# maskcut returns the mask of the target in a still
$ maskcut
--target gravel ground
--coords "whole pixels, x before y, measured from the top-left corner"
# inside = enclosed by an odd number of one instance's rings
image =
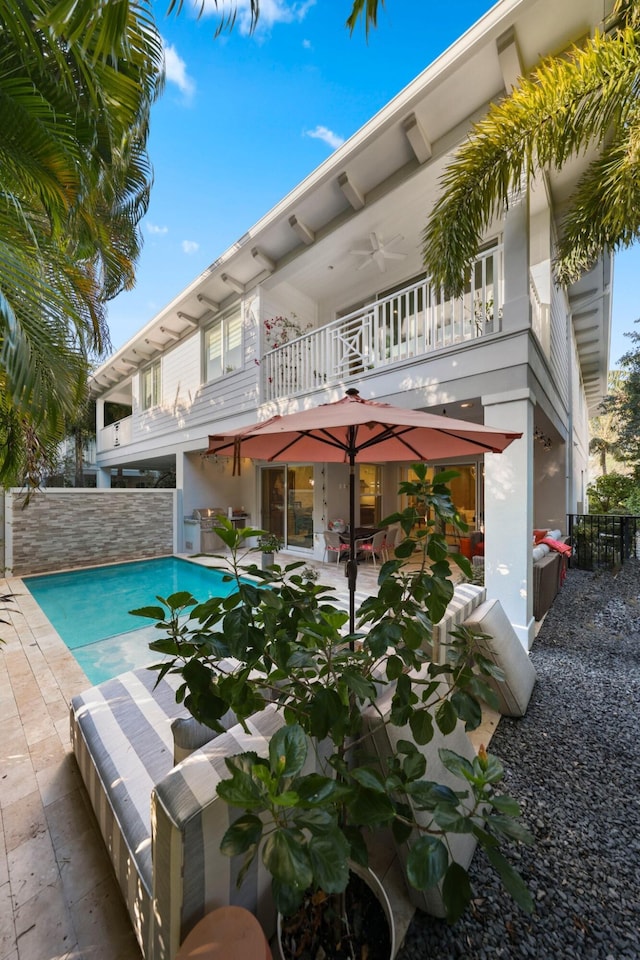
[[[509,853],[537,902],[533,916],[524,915],[500,886],[481,851],[477,851],[470,871],[476,898],[469,912],[453,927],[417,911],[397,960],[516,959],[640,960],[640,563],[632,560],[617,573],[572,571],[543,624],[530,654],[539,676],[525,718],[501,720],[489,749],[504,762],[506,790],[522,804],[524,820],[535,837],[535,845]]]

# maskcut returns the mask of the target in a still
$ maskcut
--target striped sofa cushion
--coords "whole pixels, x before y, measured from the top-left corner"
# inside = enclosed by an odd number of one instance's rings
[[[445,613],[439,622],[433,626],[433,649],[429,652],[434,662],[440,664],[445,662],[446,656],[446,645],[451,636],[451,630],[461,625],[476,607],[486,599],[486,587],[469,583],[463,583],[455,587],[454,594],[446,609]]]
[[[176,702],[175,694],[182,678],[168,675],[156,686],[157,674],[145,668],[122,675],[90,689],[72,699],[70,711],[71,738],[75,755],[139,943],[144,955],[148,956],[154,912],[151,905],[152,891],[151,795],[155,784],[163,779],[173,767],[174,742],[171,726],[174,719],[189,716],[185,706]]]
[[[271,895],[271,878],[258,857],[239,888],[236,881],[244,858],[229,858],[221,853],[219,847],[223,834],[239,813],[217,797],[217,784],[230,775],[225,762],[225,757],[251,750],[263,756],[267,756],[269,739],[285,722],[272,704],[247,721],[248,733],[238,724],[208,743],[170,771],[155,787],[152,794],[153,838],[153,901],[158,922],[154,930],[153,957],[162,960],[173,957],[178,946],[197,922],[210,910],[225,905],[243,906],[256,915],[269,937],[275,928],[275,911]],[[314,769],[314,758],[311,750],[306,772]]]
[[[125,898],[129,904],[130,887],[135,886],[136,910],[139,910],[138,883],[149,897],[151,893],[151,832],[150,797],[153,785],[170,770],[173,764],[173,738],[171,723],[173,719],[186,714],[185,707],[176,703],[175,694],[180,678],[167,676],[154,690],[157,673],[144,669],[127,673],[90,689],[73,698],[71,705],[71,732],[75,753]]]
[[[484,679],[493,690],[498,700],[498,709],[501,714],[516,717],[524,716],[529,702],[536,679],[536,672],[527,652],[519,640],[500,603],[495,599],[480,604],[465,621],[465,625],[478,634],[485,635],[488,639],[478,640],[479,651],[486,657],[502,669],[504,675],[502,680],[489,677]]]

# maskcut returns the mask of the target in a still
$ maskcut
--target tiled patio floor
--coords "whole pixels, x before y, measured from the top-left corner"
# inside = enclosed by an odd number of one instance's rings
[[[133,960],[141,957],[70,748],[68,712],[70,697],[91,685],[75,660],[18,579],[0,583],[0,592],[18,594],[1,616],[11,624],[0,624],[0,635],[7,641],[0,652],[0,708],[2,740],[0,747],[0,955],[3,960]]]
[[[0,765],[0,960],[140,960],[140,953],[71,750],[69,738],[68,705],[72,696],[90,686],[89,681],[20,580],[0,581],[0,593],[15,593],[15,599],[0,615],[9,624],[0,624],[0,636],[7,642],[0,651],[0,710],[1,724]],[[322,570],[322,583],[335,583],[338,594],[346,599],[346,583],[342,565],[316,564]],[[376,573],[370,566],[359,568],[358,591],[365,594],[375,590]],[[490,718],[482,735],[486,743],[495,726],[496,718]],[[405,906],[405,923],[412,913]]]

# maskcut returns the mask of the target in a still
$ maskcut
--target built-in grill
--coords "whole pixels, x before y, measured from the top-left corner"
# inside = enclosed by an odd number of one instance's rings
[[[214,507],[210,508],[198,508],[193,510],[193,519],[200,521],[201,530],[210,530],[219,517],[226,515],[226,511],[222,508],[218,507]]]
[[[184,517],[184,551],[199,553],[199,552],[208,553],[215,552],[220,546],[220,541],[213,529],[214,525],[225,513],[224,509],[218,507],[198,508],[193,510],[192,517]]]
[[[203,553],[217,552],[223,547],[223,543],[213,529],[220,519],[226,517],[237,527],[244,527],[250,520],[249,514],[232,508],[211,507],[194,509],[191,517],[184,517],[184,552]]]

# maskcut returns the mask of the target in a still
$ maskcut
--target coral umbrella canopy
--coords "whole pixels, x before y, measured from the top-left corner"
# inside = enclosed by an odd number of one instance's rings
[[[207,455],[233,456],[235,473],[240,471],[240,457],[283,462],[342,462],[350,465],[350,559],[348,563],[351,628],[353,633],[354,621],[353,608],[357,567],[354,555],[355,477],[354,465],[360,462],[386,462],[427,461],[488,453],[500,453],[522,434],[361,398],[357,390],[351,388],[342,399],[283,416],[275,416],[261,423],[232,430],[223,435],[210,435]]]

